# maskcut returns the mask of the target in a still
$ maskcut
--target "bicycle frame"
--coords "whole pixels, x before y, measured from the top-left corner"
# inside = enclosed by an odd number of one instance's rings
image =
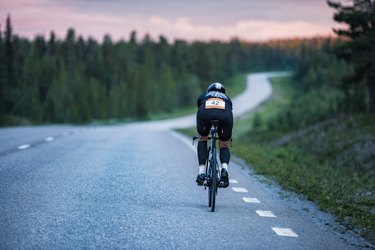
[[[215,204],[218,188],[222,186],[222,184],[220,181],[221,174],[218,163],[217,158],[217,152],[216,141],[219,139],[217,134],[219,122],[218,120],[213,120],[209,123],[211,123],[210,135],[208,138],[209,141],[208,146],[206,166],[206,179],[204,183],[205,189],[208,187],[208,205],[211,209],[213,213],[215,209]],[[200,138],[195,136],[193,138],[193,143],[194,145],[194,140]]]
[[[215,208],[215,203],[216,199],[217,191],[220,181],[220,176],[219,178],[220,173],[217,161],[216,147],[217,133],[218,122],[216,121],[212,121],[211,132],[210,144],[208,152],[208,158],[207,164],[210,166],[206,166],[206,175],[208,179],[208,181],[210,185],[208,185],[209,189],[208,192],[209,204],[208,204],[211,208],[211,212],[214,212]]]

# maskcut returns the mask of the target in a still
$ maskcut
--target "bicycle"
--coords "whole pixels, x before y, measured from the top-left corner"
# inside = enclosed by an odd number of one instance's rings
[[[215,211],[215,205],[217,192],[219,187],[223,187],[223,182],[220,181],[221,175],[220,169],[218,163],[216,149],[216,141],[219,139],[217,133],[219,123],[218,119],[210,121],[211,125],[208,147],[208,152],[206,164],[206,178],[203,184],[206,190],[208,186],[208,205],[211,209],[211,213]],[[200,137],[194,136],[193,139],[193,146],[195,140]]]

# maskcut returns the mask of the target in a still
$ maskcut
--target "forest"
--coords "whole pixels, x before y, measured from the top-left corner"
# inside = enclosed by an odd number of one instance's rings
[[[146,119],[150,113],[167,112],[193,106],[200,91],[214,81],[224,81],[229,77],[239,72],[264,69],[290,69],[297,66],[299,43],[292,45],[287,41],[265,44],[246,44],[236,39],[228,43],[213,41],[209,43],[198,42],[190,43],[180,40],[175,41],[170,45],[162,35],[157,42],[146,36],[139,40],[135,31],[131,33],[129,41],[113,42],[110,36],[106,35],[101,43],[91,38],[77,37],[74,29],[69,29],[64,40],[58,40],[52,31],[48,40],[39,35],[32,41],[19,37],[13,33],[10,16],[7,17],[5,30],[0,37],[0,52],[1,66],[0,71],[1,87],[1,122],[5,124],[24,119],[34,123],[55,123],[68,122],[77,123],[88,122],[94,119],[102,120],[116,118],[128,120],[137,119]]]
[[[111,36],[106,34],[101,43],[92,38],[85,39],[76,35],[75,29],[68,29],[65,39],[58,39],[52,30],[49,38],[38,36],[31,40],[17,36],[13,29],[10,15],[5,22],[5,30],[0,33],[0,77],[1,101],[0,120],[2,125],[29,123],[33,124],[52,123],[82,123],[113,118],[124,120],[132,120],[147,119],[150,114],[180,110],[194,105],[198,95],[210,82],[219,81],[225,83],[228,78],[240,72],[251,72],[269,70],[296,70],[303,61],[302,68],[312,56],[321,54],[321,50],[329,50],[338,39],[326,38],[278,40],[262,43],[251,43],[234,38],[229,42],[214,41],[189,43],[182,40],[177,40],[170,43],[162,35],[156,42],[147,35],[138,39],[136,31],[131,32],[129,40],[112,41]],[[310,76],[319,72],[309,72]],[[331,60],[326,56],[327,63]]]

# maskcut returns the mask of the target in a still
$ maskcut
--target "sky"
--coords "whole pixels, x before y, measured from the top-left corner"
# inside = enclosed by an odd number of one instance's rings
[[[48,38],[52,29],[59,38],[65,38],[68,28],[74,28],[77,34],[86,37],[92,37],[101,41],[105,34],[109,34],[113,40],[123,39],[128,40],[131,31],[135,30],[139,39],[148,34],[154,39],[158,39],[161,34],[171,42],[176,39],[183,39],[189,41],[202,40],[200,41],[219,40],[227,41],[235,37],[249,41],[265,41],[273,39],[296,38],[302,38],[333,35],[332,28],[339,26],[332,20],[333,10],[328,7],[325,0],[0,0],[0,17],[1,29],[4,30],[6,16],[10,14],[15,34],[33,39],[37,35],[42,35]]]

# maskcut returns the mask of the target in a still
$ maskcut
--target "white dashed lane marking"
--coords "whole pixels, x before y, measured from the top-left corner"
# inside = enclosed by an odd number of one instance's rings
[[[260,203],[260,201],[256,198],[245,197],[241,198],[246,202],[249,203]]]
[[[298,237],[298,236],[292,229],[288,228],[282,228],[276,227],[272,227],[272,229],[276,234],[280,236],[293,237]]]
[[[54,137],[49,137],[45,138],[46,143],[47,142],[50,142],[54,140]]]
[[[32,145],[26,144],[19,146],[18,149],[23,150],[28,148]]]
[[[24,150],[29,148],[33,145],[36,146],[40,144],[42,142],[51,142],[61,137],[59,136],[56,137],[50,136],[48,137],[47,137],[42,141],[40,141],[34,144],[24,144],[17,147],[18,150]],[[65,131],[60,135],[66,137],[74,134],[76,134],[90,131],[90,129],[83,129],[79,130],[75,130],[74,132]],[[94,130],[93,128],[92,130]]]
[[[238,184],[238,181],[235,179],[229,179],[229,183],[234,184]]]
[[[235,192],[246,193],[249,191],[245,188],[240,188],[242,187],[236,188],[238,187],[233,187],[232,190]]]
[[[278,217],[271,211],[261,210],[257,210],[255,211],[259,216],[264,217]]]

